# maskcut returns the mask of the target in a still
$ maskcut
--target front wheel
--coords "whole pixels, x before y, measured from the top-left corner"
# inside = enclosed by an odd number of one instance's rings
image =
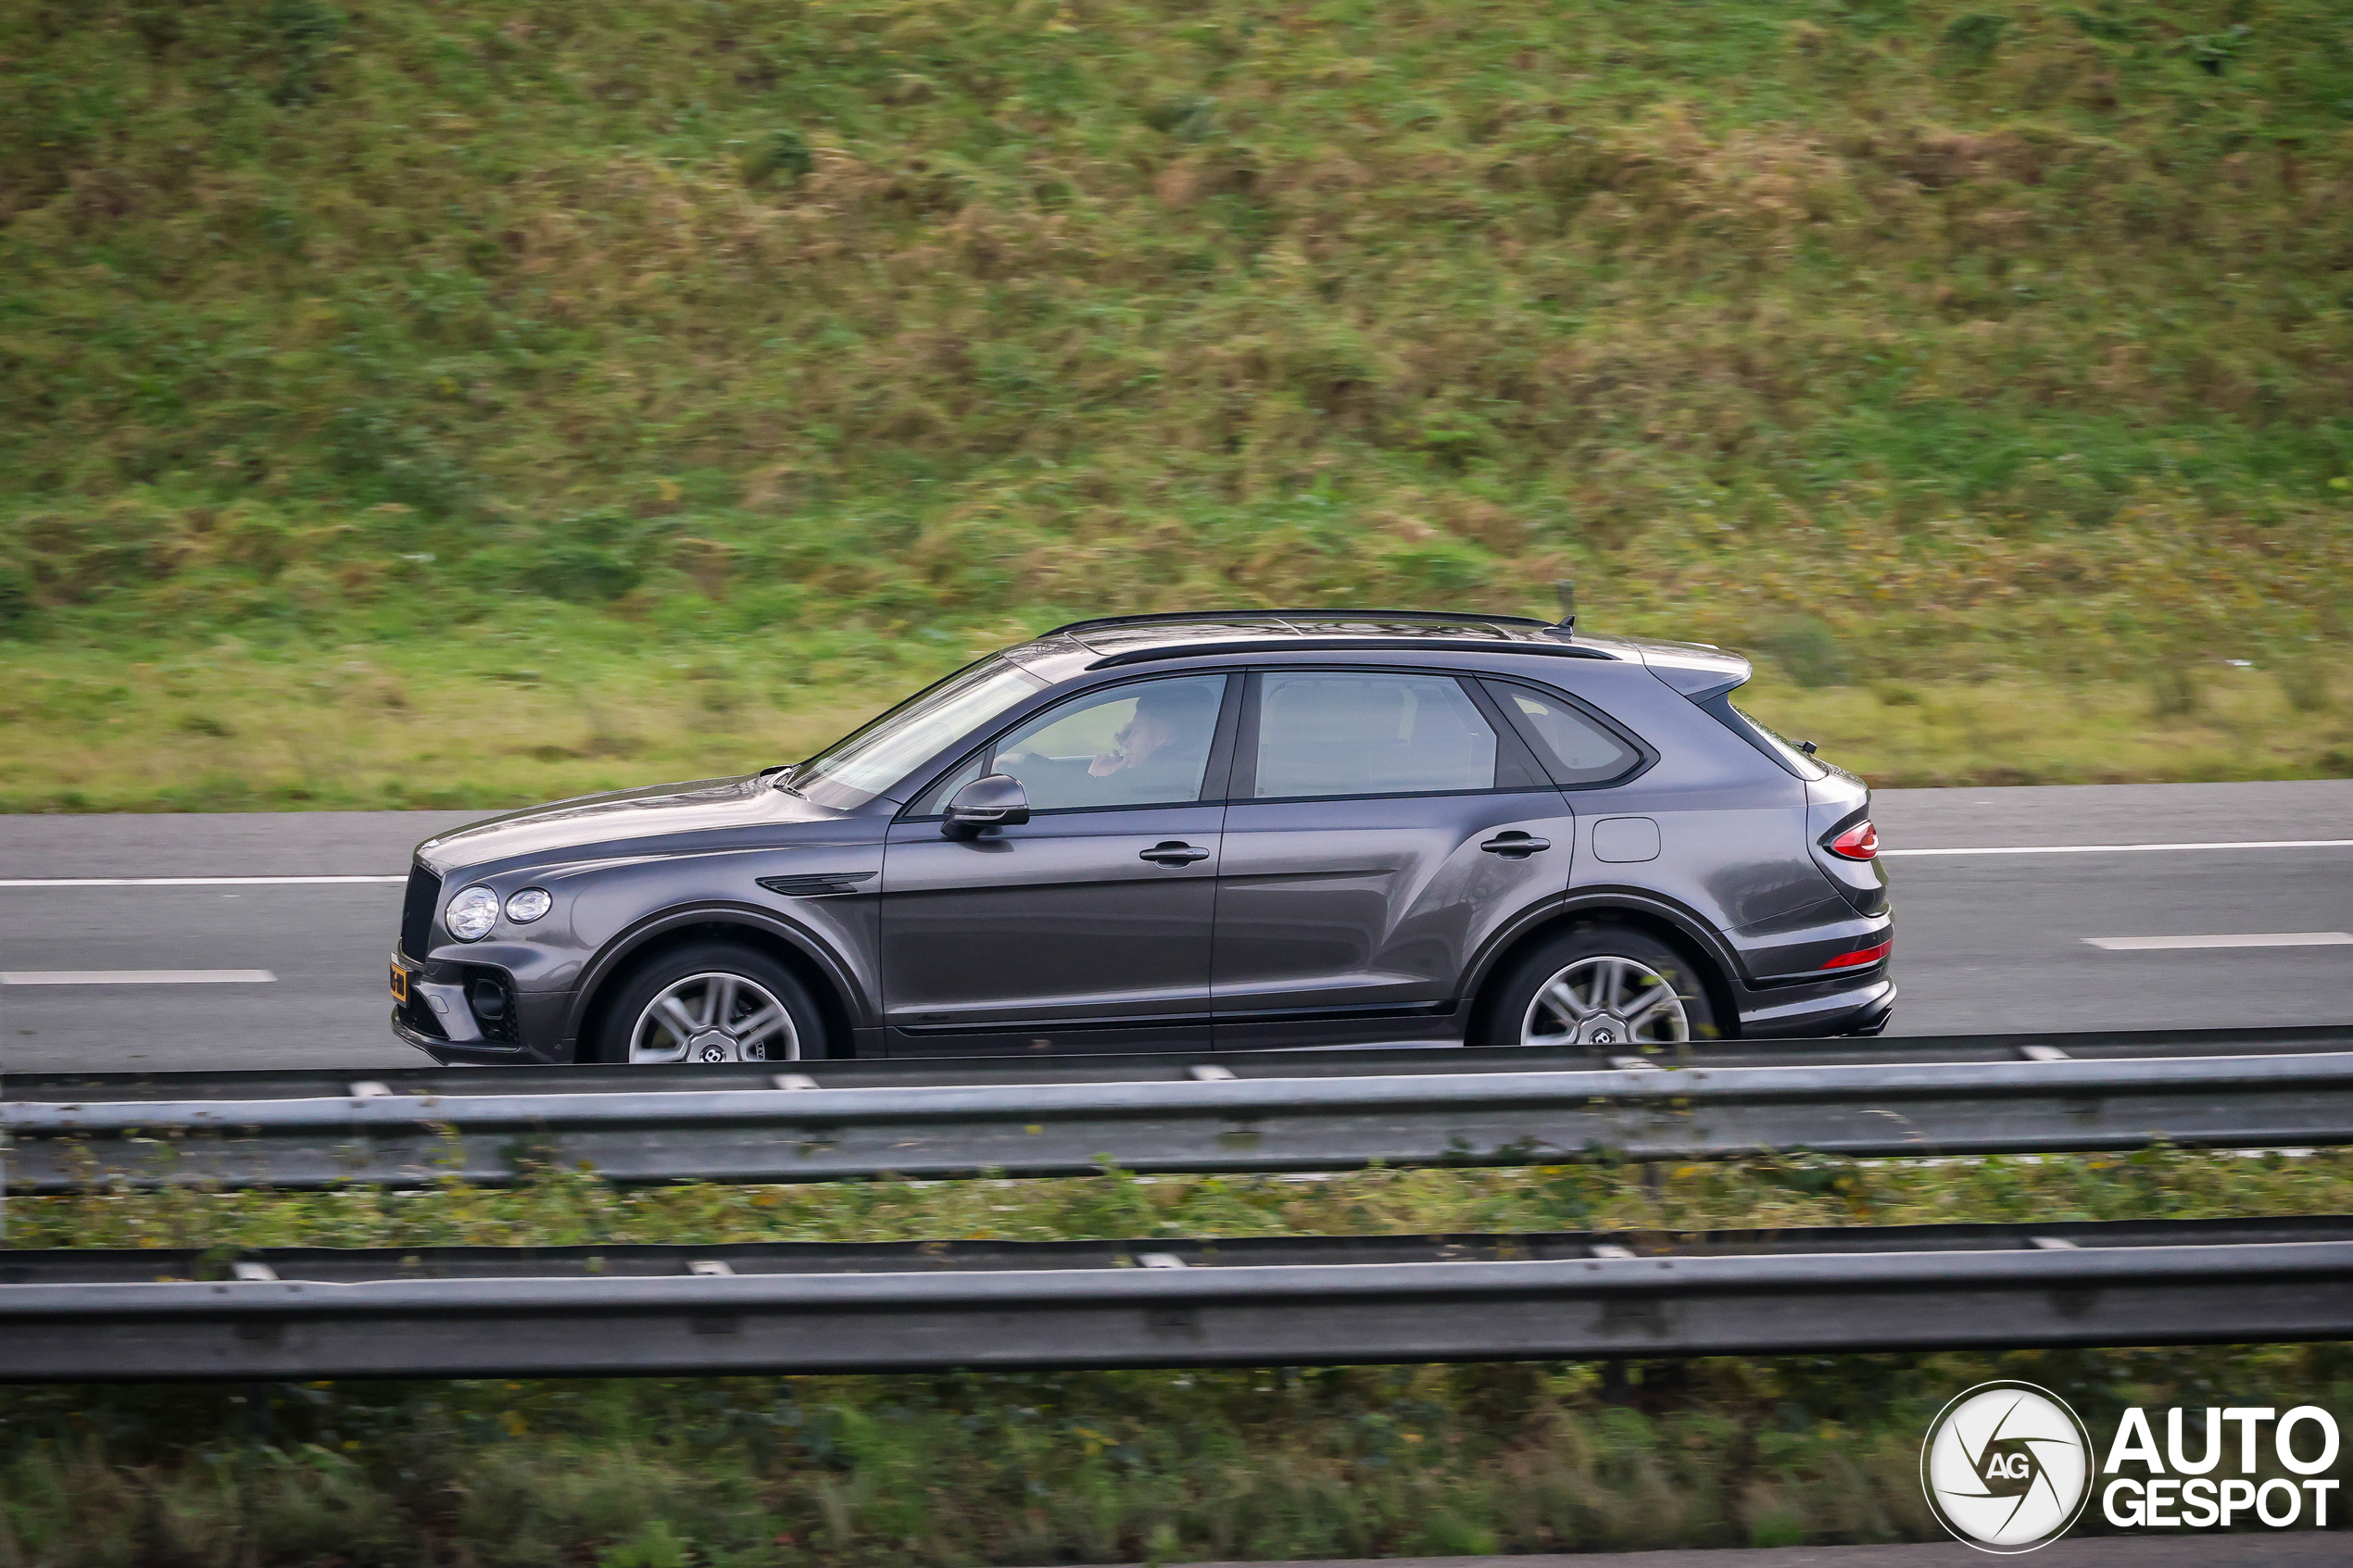
[[[824,1056],[822,1019],[805,986],[784,964],[757,948],[732,943],[701,942],[669,950],[640,965],[623,980],[604,1006],[592,1035],[594,1060],[636,1064],[758,1060],[781,1061]]]
[[[1543,943],[1521,960],[1504,982],[1484,1023],[1482,1046],[1565,1047],[1632,1051],[1722,1037],[1706,989],[1688,960],[1671,946],[1638,927],[1587,921]]]

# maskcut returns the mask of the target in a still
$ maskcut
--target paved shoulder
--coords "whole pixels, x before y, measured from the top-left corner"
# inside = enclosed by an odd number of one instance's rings
[[[1200,1563],[1185,1568],[1965,1568],[1987,1562],[1986,1555],[1950,1540],[1937,1543],[1562,1555],[1341,1560],[1303,1563]],[[2175,1537],[2143,1535],[2067,1538],[2036,1551],[2031,1560],[2036,1568],[2210,1568],[2218,1562],[2243,1568],[2337,1568],[2353,1560],[2353,1532],[2311,1529],[2231,1533],[2184,1532]]]
[[[192,876],[270,876],[406,873],[414,844],[441,831],[491,814],[484,811],[282,812],[276,813],[0,815],[0,878],[52,878]]]

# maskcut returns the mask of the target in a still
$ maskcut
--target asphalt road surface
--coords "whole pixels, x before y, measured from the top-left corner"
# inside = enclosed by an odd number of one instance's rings
[[[1955,1541],[1890,1545],[1661,1550],[1624,1553],[1363,1560],[1284,1563],[1199,1563],[1185,1568],[1969,1568],[1986,1563],[1988,1555]],[[2067,1537],[2032,1554],[2033,1568],[2339,1568],[2353,1558],[2353,1534],[2333,1527],[2242,1531],[2216,1539],[2202,1530],[2158,1530],[2096,1537]]]
[[[2283,783],[1881,791],[1873,805],[1896,888],[1898,1033],[2341,1023],[2353,1013],[2353,780]],[[475,813],[0,817],[0,1072],[422,1064],[384,1029],[384,973],[411,845]],[[179,884],[169,878],[380,878],[384,880]]]

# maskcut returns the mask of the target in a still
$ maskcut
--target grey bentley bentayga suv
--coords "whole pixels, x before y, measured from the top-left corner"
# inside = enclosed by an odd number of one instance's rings
[[[392,968],[395,1033],[441,1061],[672,1062],[837,1057],[1260,1048],[1415,1043],[1633,1048],[1727,1037],[1876,1034],[1892,1009],[1892,920],[1864,784],[1781,739],[1730,705],[1750,664],[1713,646],[1596,637],[1534,620],[1471,614],[1323,610],[1139,615],[1072,623],[979,661],[919,694],[806,761],[746,776],[593,797],[488,819],[418,847]]]

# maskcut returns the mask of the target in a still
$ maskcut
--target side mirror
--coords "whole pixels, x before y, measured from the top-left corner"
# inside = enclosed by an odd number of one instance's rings
[[[1026,793],[1019,781],[1008,775],[995,772],[974,780],[959,790],[943,809],[942,834],[954,840],[976,837],[985,828],[1026,823],[1031,818]]]

